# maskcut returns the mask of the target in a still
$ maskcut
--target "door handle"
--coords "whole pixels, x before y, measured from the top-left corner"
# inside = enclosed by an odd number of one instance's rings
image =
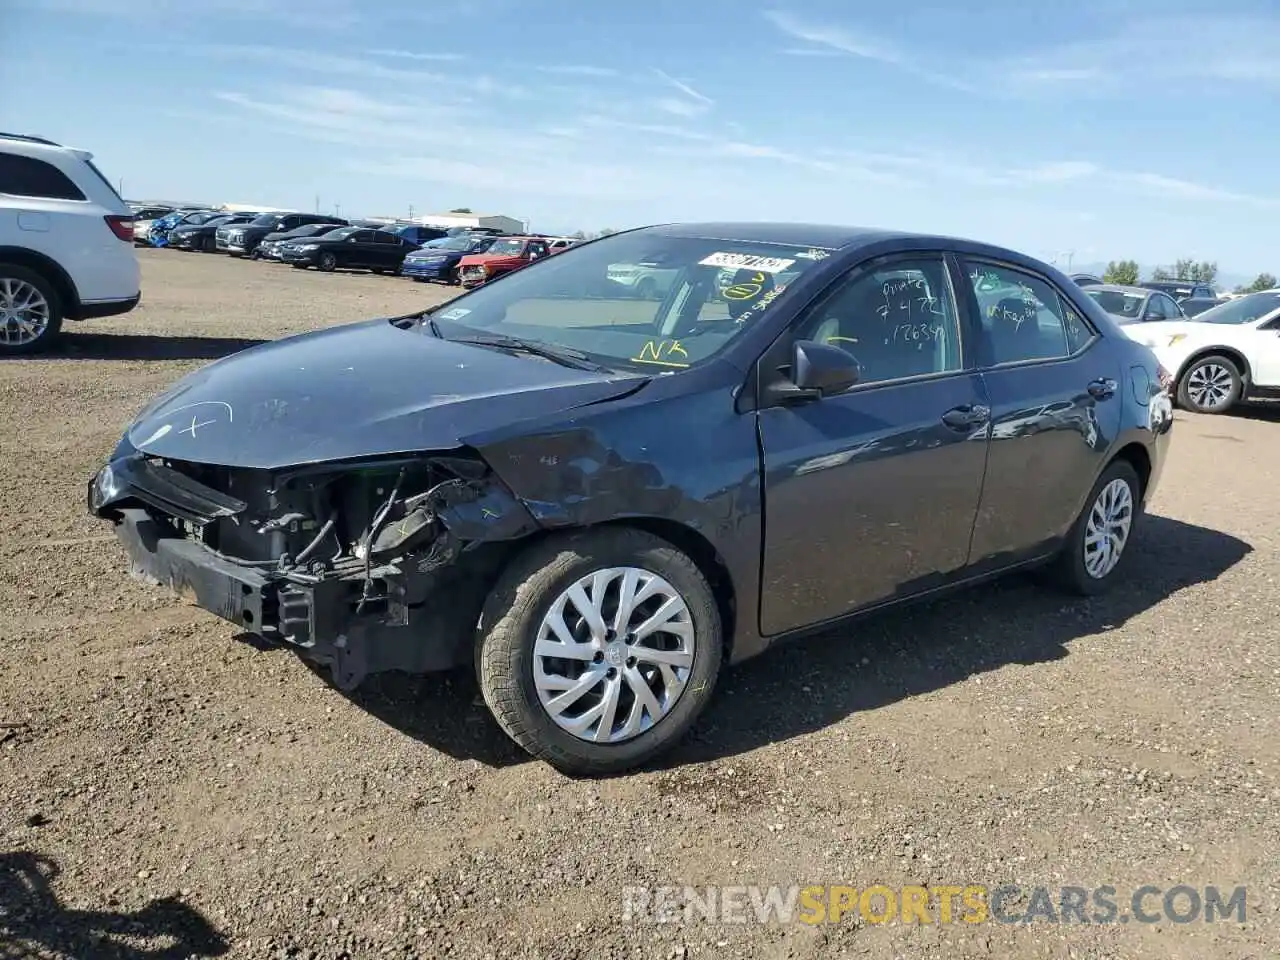
[[[941,418],[944,424],[954,429],[960,430],[967,429],[986,423],[990,418],[990,408],[983,405],[962,405],[946,411]]]
[[[1090,382],[1087,388],[1090,395],[1097,399],[1108,399],[1114,396],[1118,386],[1116,380],[1109,378],[1099,378]]]

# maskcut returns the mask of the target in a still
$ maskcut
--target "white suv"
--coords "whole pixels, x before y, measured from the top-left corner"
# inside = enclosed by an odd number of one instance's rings
[[[54,342],[65,319],[77,320],[120,314],[135,308],[140,299],[140,271],[133,245],[133,213],[93,163],[90,152],[64,147],[42,138],[0,133],[0,356],[36,352]]]

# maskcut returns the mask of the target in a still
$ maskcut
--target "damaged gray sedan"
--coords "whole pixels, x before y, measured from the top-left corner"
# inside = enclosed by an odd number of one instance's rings
[[[640,765],[676,744],[709,701],[722,665],[756,656],[774,643],[885,606],[1024,567],[1048,565],[1076,593],[1099,593],[1114,581],[1160,470],[1169,432],[1167,373],[1056,269],[1008,250],[961,240],[777,223],[656,226],[613,235],[544,259],[421,314],[353,323],[255,347],[202,368],[149,404],[88,487],[89,511],[112,522],[137,576],[179,591],[243,629],[328,667],[343,690],[380,671],[426,672],[474,663],[485,700],[503,730],[528,751],[570,773],[606,773]],[[671,273],[671,284],[644,297],[610,279],[618,262]]]

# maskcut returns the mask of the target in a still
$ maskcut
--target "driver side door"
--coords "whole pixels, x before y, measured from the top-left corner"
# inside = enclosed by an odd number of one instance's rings
[[[853,269],[795,321],[788,337],[838,346],[853,355],[859,365],[859,382],[841,394],[793,404],[762,405],[758,413],[766,517],[762,571],[761,630],[766,637],[827,621],[883,602],[925,592],[951,582],[965,570],[983,484],[990,418],[982,380],[973,369],[944,254],[917,254],[885,258]],[[760,369],[761,382],[777,373]]]

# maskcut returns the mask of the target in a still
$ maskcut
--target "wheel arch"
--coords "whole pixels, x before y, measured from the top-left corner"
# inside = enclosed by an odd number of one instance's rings
[[[1141,442],[1133,441],[1120,448],[1107,464],[1108,467],[1118,461],[1125,461],[1133,467],[1138,476],[1141,487],[1139,491],[1139,501],[1141,502],[1150,481],[1153,467],[1149,451]]]
[[[1222,356],[1232,361],[1240,371],[1246,390],[1251,381],[1251,368],[1246,356],[1237,348],[1226,346],[1217,345],[1199,348],[1187,357],[1180,366],[1175,379],[1175,384],[1181,384],[1182,379],[1190,368],[1197,362],[1207,357],[1214,356]]]
[[[73,320],[79,318],[81,311],[81,304],[77,289],[69,274],[54,260],[46,255],[28,248],[12,246],[0,246],[0,263],[8,263],[30,269],[44,277],[53,285],[61,302],[64,318]]]
[[[707,580],[721,618],[723,646],[726,658],[732,650],[737,626],[737,593],[728,566],[719,551],[703,533],[679,521],[660,517],[633,516],[613,519],[591,524],[569,525],[543,529],[517,540],[491,546],[501,550],[501,554],[490,575],[486,590],[491,589],[502,573],[520,554],[549,538],[627,527],[643,531],[666,541],[689,557]]]

